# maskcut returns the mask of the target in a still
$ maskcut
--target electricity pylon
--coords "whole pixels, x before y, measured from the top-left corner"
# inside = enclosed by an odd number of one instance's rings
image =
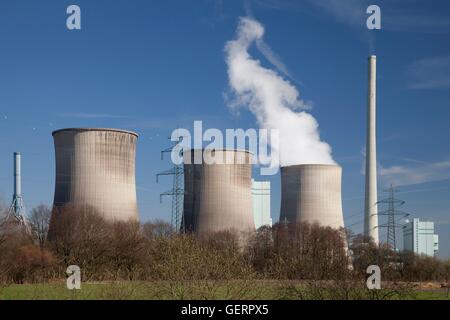
[[[396,244],[396,229],[401,228],[403,225],[398,224],[398,222],[408,216],[410,214],[397,209],[401,206],[405,204],[405,201],[395,198],[394,194],[396,190],[394,188],[391,183],[390,188],[385,192],[389,192],[389,196],[385,199],[377,202],[380,204],[387,204],[388,208],[385,210],[378,213],[380,215],[384,215],[388,217],[387,222],[388,223],[378,226],[387,228],[387,243],[394,251],[397,249]],[[396,219],[396,216],[400,216],[400,219]]]
[[[163,196],[172,196],[171,220],[171,224],[175,232],[184,232],[183,217],[184,184],[183,177],[183,164],[174,164],[172,168],[168,170],[159,173],[155,176],[158,184],[159,176],[165,175],[169,175],[173,176],[172,190],[171,189],[160,194],[160,202],[162,202]],[[161,151],[161,160],[163,160],[165,153],[179,152],[182,157],[182,149],[178,146],[178,142],[174,142],[172,146]]]

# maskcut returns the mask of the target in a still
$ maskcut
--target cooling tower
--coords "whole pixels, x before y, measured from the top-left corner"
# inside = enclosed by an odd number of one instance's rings
[[[184,204],[184,226],[186,231],[201,234],[205,233],[230,230],[247,232],[255,230],[252,206],[251,183],[252,168],[251,163],[251,155],[248,151],[230,150],[192,150],[184,152],[184,183],[185,187]],[[195,154],[199,155],[198,159],[202,159],[202,155],[207,157],[212,156],[224,160],[214,164],[199,163],[194,165]]]
[[[313,224],[317,223],[323,226],[328,226],[336,229],[344,227],[341,196],[341,178],[342,170],[340,166],[335,165],[313,164],[287,166],[281,168],[282,190],[282,194],[280,216],[280,222],[290,222],[295,223],[304,222]]]
[[[82,128],[84,129],[64,129],[53,132],[56,161],[56,178],[54,200],[55,209],[68,205],[78,208],[89,208],[111,221],[138,220],[138,211],[136,198],[135,177],[135,159],[137,134],[127,131],[112,129]]]

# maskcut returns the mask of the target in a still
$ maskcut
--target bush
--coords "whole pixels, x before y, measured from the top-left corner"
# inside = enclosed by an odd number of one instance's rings
[[[346,251],[346,242],[344,238],[343,232],[329,228],[322,227],[316,224],[312,225],[303,223],[301,224],[280,224],[276,225],[272,228],[265,227],[257,231],[249,243],[246,252],[254,268],[266,278],[285,279],[325,279],[329,278],[334,274],[344,274],[349,267],[349,261]]]
[[[13,282],[18,283],[42,281],[48,278],[53,271],[56,261],[50,252],[35,245],[32,239],[25,228],[13,223],[8,224],[3,224],[0,232],[2,235],[2,241],[0,244],[0,281],[7,284]]]
[[[47,230],[49,211],[44,205],[34,209],[30,235],[24,228],[5,224],[0,233],[0,283],[15,283],[33,282],[64,278],[66,267],[73,264],[81,267],[83,281],[109,281],[134,280],[152,284],[153,291],[158,297],[211,299],[217,297],[235,299],[253,299],[262,286],[255,286],[255,282],[278,281],[282,296],[300,299],[308,297],[349,299],[358,298],[383,298],[397,296],[409,288],[409,281],[447,281],[450,277],[450,262],[444,262],[434,258],[417,256],[407,252],[398,253],[385,246],[378,247],[368,239],[358,235],[348,244],[344,230],[336,230],[313,224],[278,224],[273,227],[262,227],[250,236],[228,231],[201,235],[175,233],[170,225],[161,221],[150,222],[142,225],[136,222],[107,222],[92,209],[67,206],[52,213],[51,230]],[[381,268],[383,281],[401,282],[405,289],[400,290],[398,285],[375,296],[368,296],[368,292],[364,291],[367,267],[374,264]],[[352,253],[350,262],[348,252]]]

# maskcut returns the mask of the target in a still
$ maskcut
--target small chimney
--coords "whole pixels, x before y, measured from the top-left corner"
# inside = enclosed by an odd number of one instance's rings
[[[21,225],[26,225],[25,216],[25,209],[23,200],[21,192],[21,156],[19,152],[14,152],[14,184],[13,197],[11,205],[9,209],[6,218],[6,222],[12,218]]]
[[[13,196],[14,206],[14,210],[16,213],[20,212],[20,201],[14,201],[22,197],[21,192],[21,154],[18,152],[14,152],[14,191]]]

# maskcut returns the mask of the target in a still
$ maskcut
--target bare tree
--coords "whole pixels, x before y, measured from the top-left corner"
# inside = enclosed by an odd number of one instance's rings
[[[134,221],[120,222],[117,221],[109,225],[108,240],[108,249],[105,255],[107,259],[107,264],[111,270],[110,272],[115,279],[120,278],[129,280],[133,280],[141,274],[145,262],[143,262],[143,255],[145,252],[145,241],[142,235],[140,225],[139,223]]]
[[[41,249],[45,247],[46,240],[49,228],[50,221],[52,212],[50,208],[44,204],[40,204],[40,205],[36,207],[31,210],[31,215],[29,221],[33,238],[38,244]]]
[[[149,239],[151,238],[160,237],[167,238],[173,235],[174,231],[172,225],[162,220],[157,220],[145,223],[142,227],[144,236]]]
[[[0,201],[0,248],[2,244],[6,239],[5,230],[4,231],[5,225],[4,217],[6,217],[6,210],[7,210],[1,198]]]
[[[61,260],[63,266],[74,264],[79,265],[84,271],[85,278],[96,277],[103,276],[107,258],[106,254],[110,246],[108,236],[111,230],[110,225],[92,208],[88,208],[66,205],[53,214],[48,237],[49,243],[52,250]]]

